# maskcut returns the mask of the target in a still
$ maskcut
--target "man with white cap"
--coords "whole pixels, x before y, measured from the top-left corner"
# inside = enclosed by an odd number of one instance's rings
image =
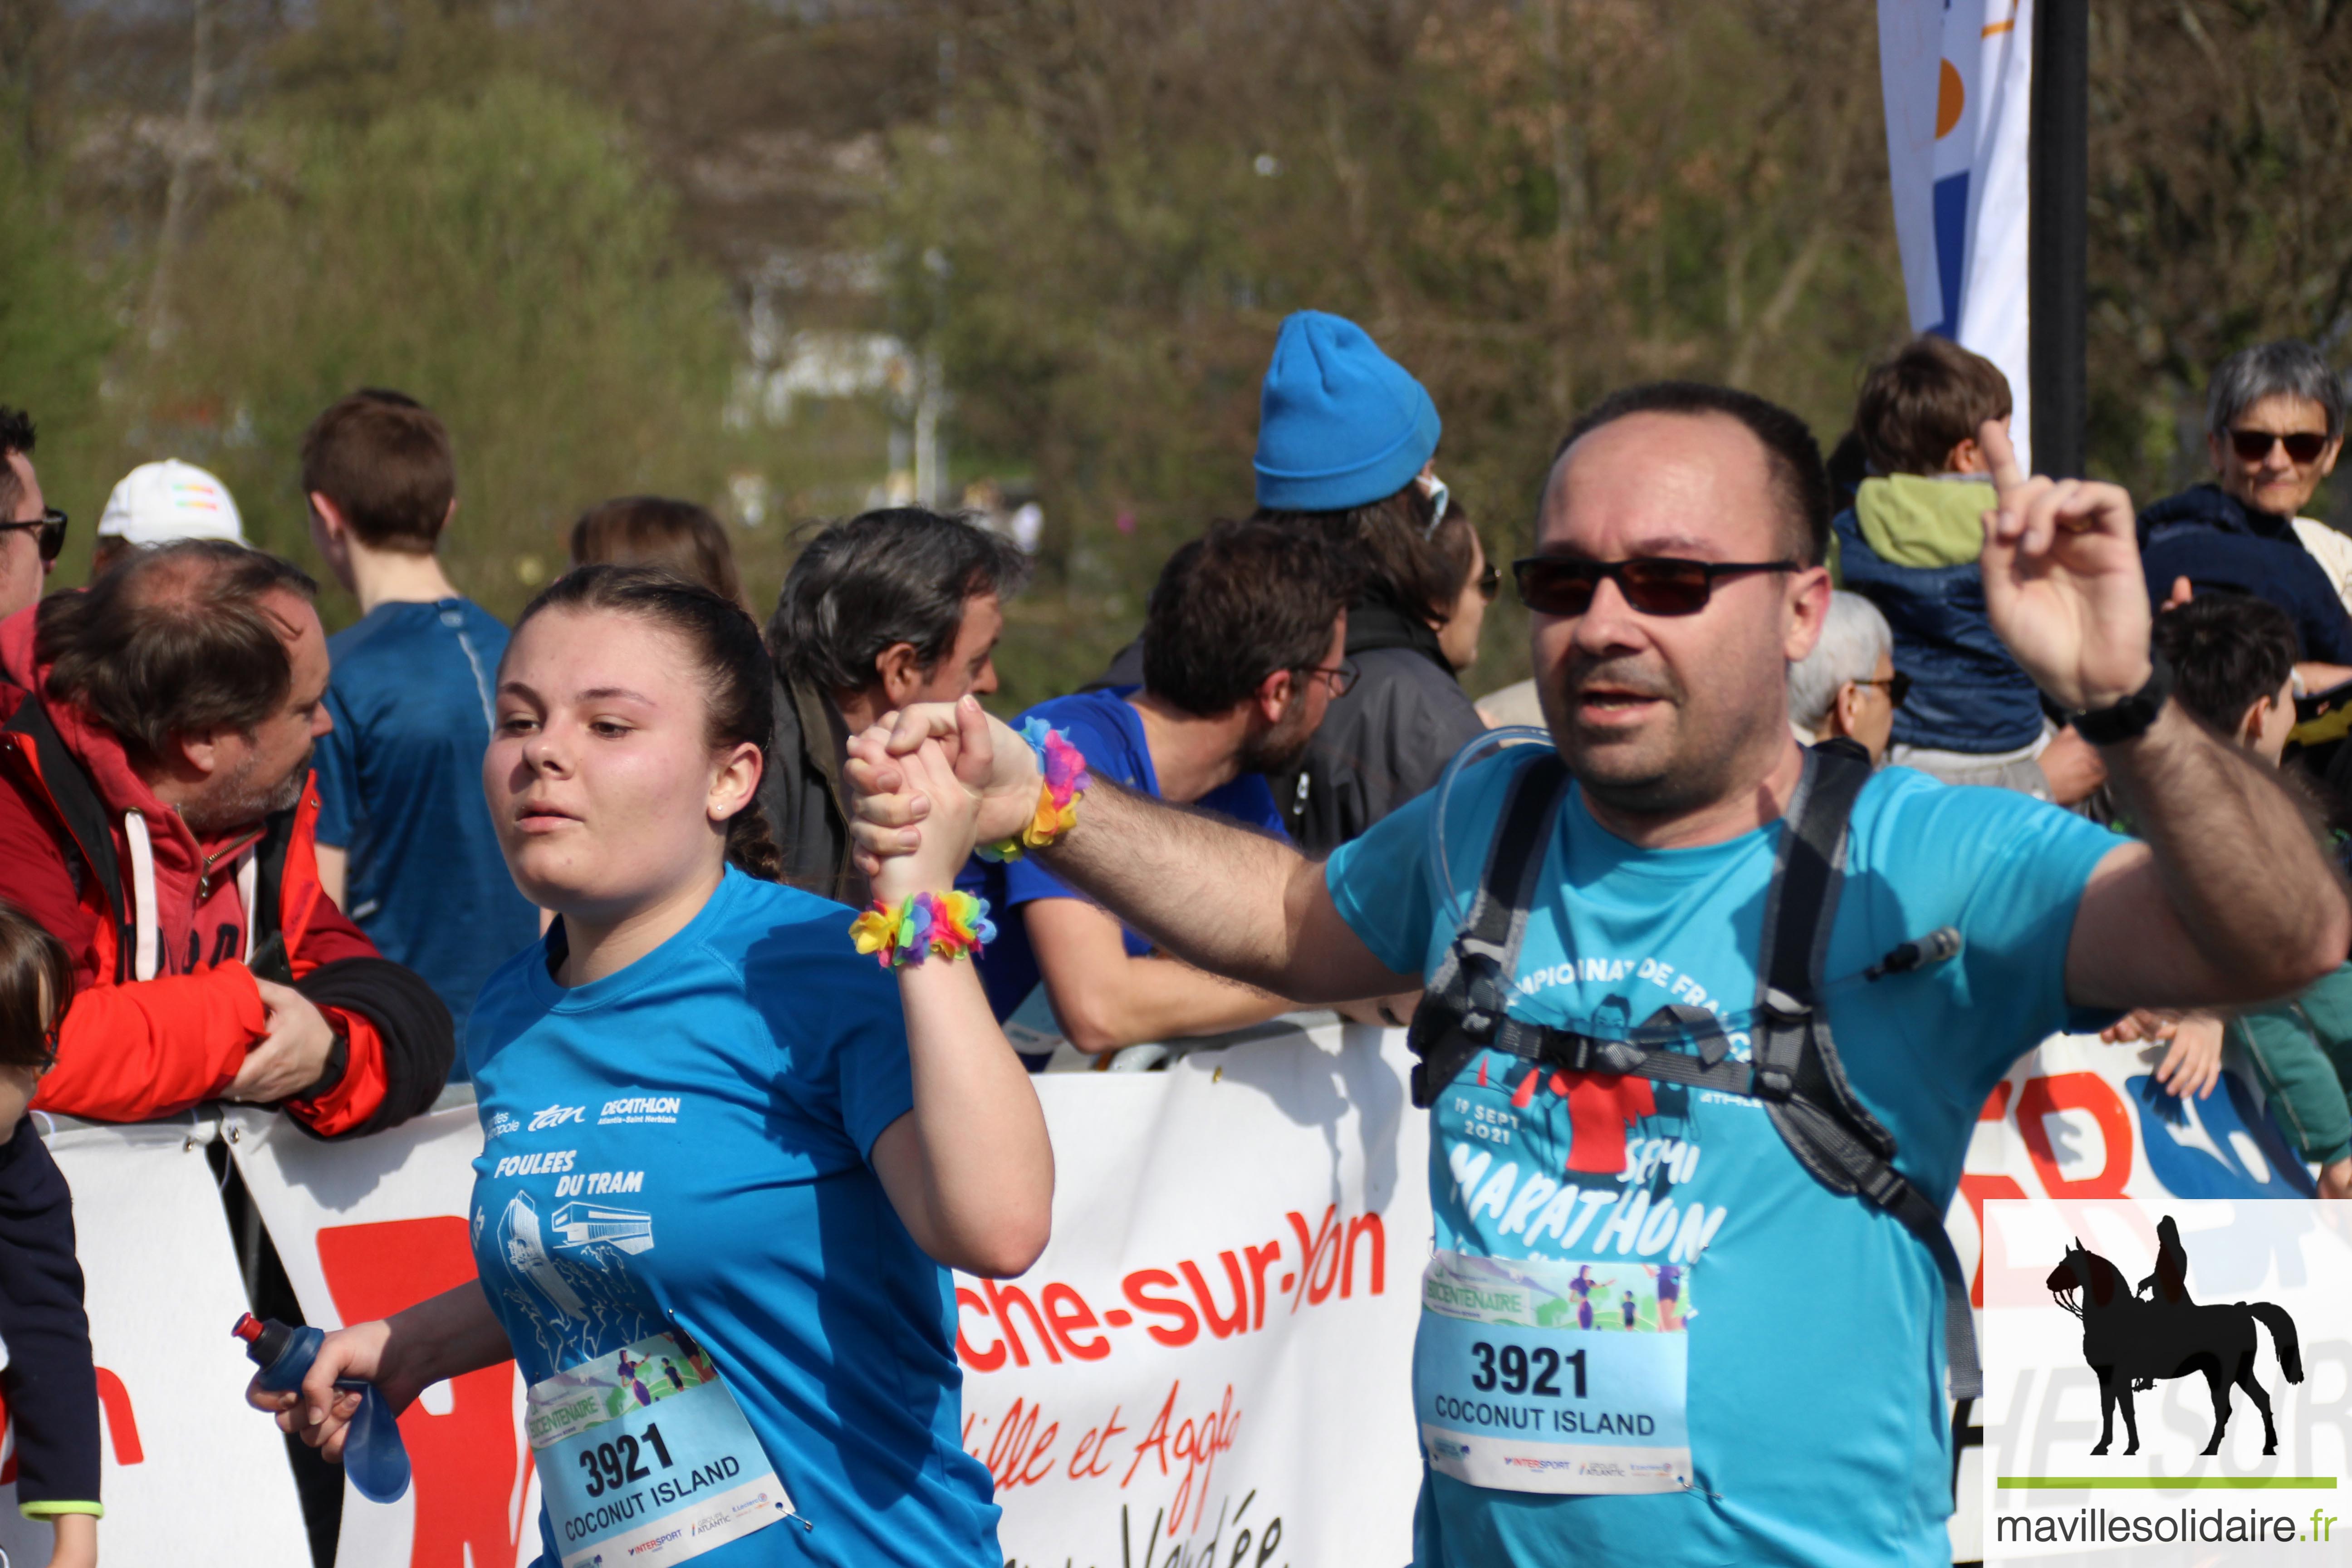
[[[245,544],[240,514],[227,488],[212,473],[187,462],[174,458],[142,464],[126,475],[111,492],[97,528],[91,577],[102,575],[137,549],[187,539],[217,539]]]

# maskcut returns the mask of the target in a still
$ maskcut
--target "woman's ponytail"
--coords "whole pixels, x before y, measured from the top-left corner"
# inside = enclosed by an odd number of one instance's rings
[[[772,836],[757,795],[728,821],[726,853],[728,861],[751,876],[772,881],[782,881],[784,870],[784,856]]]

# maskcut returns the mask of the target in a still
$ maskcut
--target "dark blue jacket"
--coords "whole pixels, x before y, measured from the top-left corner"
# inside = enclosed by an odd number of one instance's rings
[[[2207,483],[2151,504],[2138,515],[2139,540],[2151,602],[2161,605],[2178,577],[2188,577],[2196,592],[2231,591],[2263,599],[2285,611],[2295,623],[2303,658],[2352,665],[2352,623],[2328,576],[2297,540],[2289,519],[2251,510],[2214,485]]]
[[[1974,561],[1940,567],[1897,566],[1882,559],[1864,541],[1855,513],[1848,508],[1834,518],[1843,586],[1871,600],[1886,618],[1894,637],[1894,665],[1913,682],[1905,705],[1895,713],[1893,739],[1896,743],[1975,753],[2001,753],[2029,746],[2042,733],[2043,717],[2038,689],[2008,652],[1990,624],[1979,567]]]
[[[0,1143],[0,1335],[10,1355],[0,1379],[16,1433],[18,1504],[100,1501],[100,1408],[68,1187],[28,1117],[18,1123],[12,1140]]]

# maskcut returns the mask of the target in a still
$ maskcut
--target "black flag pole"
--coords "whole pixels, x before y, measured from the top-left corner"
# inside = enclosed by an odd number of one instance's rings
[[[2087,412],[2086,359],[2087,96],[2088,0],[2036,0],[2029,147],[2029,358],[2032,460],[2035,471],[2057,477],[2081,477],[2084,470]]]

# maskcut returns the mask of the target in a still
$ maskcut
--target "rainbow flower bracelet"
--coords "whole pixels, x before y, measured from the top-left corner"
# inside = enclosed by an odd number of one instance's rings
[[[1042,776],[1039,795],[1032,818],[1012,837],[977,847],[976,852],[982,859],[1003,862],[1019,858],[1027,850],[1049,846],[1075,826],[1077,804],[1093,784],[1083,755],[1062,731],[1051,728],[1043,720],[1033,718],[1024,724],[1022,734],[1037,756]]]
[[[919,892],[901,900],[895,909],[881,898],[853,921],[850,931],[858,953],[875,953],[882,968],[892,969],[907,963],[920,963],[932,955],[951,961],[968,952],[975,956],[997,935],[986,900],[952,889],[945,893]]]

